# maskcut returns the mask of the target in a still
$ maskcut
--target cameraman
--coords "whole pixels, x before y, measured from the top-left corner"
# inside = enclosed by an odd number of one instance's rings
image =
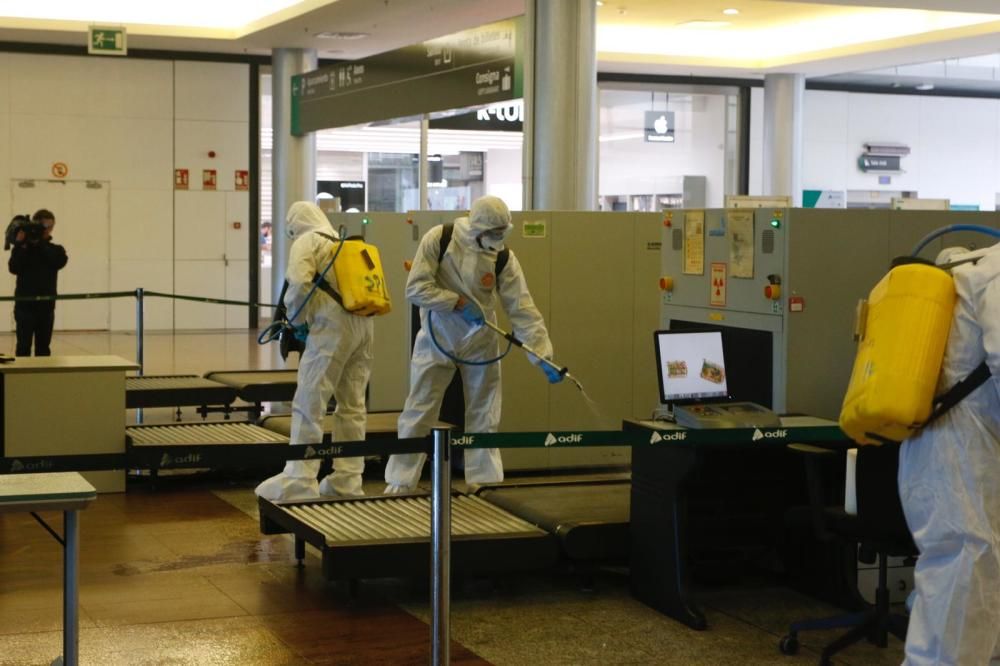
[[[54,213],[42,208],[33,215],[30,222],[17,231],[8,264],[9,272],[17,276],[14,296],[56,296],[57,272],[66,265],[68,258],[63,246],[50,242],[55,222]],[[36,356],[49,356],[54,322],[55,300],[41,300],[37,301],[16,301],[14,308],[16,327],[16,356],[30,356],[33,339]]]

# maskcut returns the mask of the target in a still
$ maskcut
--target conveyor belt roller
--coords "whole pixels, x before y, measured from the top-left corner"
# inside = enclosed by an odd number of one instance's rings
[[[209,423],[139,426],[128,427],[125,431],[133,446],[198,446],[252,444],[287,444],[289,438],[250,423]]]
[[[260,499],[261,528],[264,533],[292,532],[299,542],[309,543],[321,552],[324,574],[330,579],[400,576],[425,576],[429,573],[430,499],[425,496],[404,496],[331,500],[298,503],[276,504]],[[544,568],[554,564],[557,557],[556,543],[551,535],[516,516],[473,496],[454,494],[452,504],[452,564],[455,571],[474,573],[493,573]]]

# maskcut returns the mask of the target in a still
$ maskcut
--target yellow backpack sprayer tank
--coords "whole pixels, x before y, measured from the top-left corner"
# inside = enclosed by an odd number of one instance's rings
[[[391,303],[378,250],[375,246],[369,244],[360,239],[349,238],[345,240],[334,265],[335,274],[342,306],[351,313],[363,316],[383,315],[391,311]]]
[[[877,444],[881,438],[900,442],[921,426],[930,415],[955,303],[955,290],[952,276],[937,266],[918,263],[896,266],[873,288],[867,301],[859,304],[857,336],[859,341],[858,349],[839,421],[843,431],[859,444]]]
[[[990,371],[985,361],[965,378],[939,395],[935,395],[955,307],[956,291],[950,269],[960,264],[975,261],[981,252],[968,254],[951,264],[936,266],[915,257],[935,238],[953,231],[977,231],[1000,237],[998,230],[976,225],[952,225],[932,232],[918,243],[912,256],[899,260],[859,306],[855,336],[860,342],[839,419],[840,428],[858,444],[878,444],[888,441],[902,441],[942,415],[990,377]]]
[[[391,304],[378,249],[358,238],[343,238],[344,232],[342,227],[340,238],[321,232],[315,232],[331,241],[334,248],[332,257],[320,273],[313,276],[313,285],[306,297],[295,312],[288,316],[285,311],[284,298],[289,285],[286,279],[282,288],[272,323],[257,336],[259,345],[278,340],[281,357],[285,360],[290,352],[303,352],[308,331],[306,323],[298,320],[298,316],[317,289],[326,293],[348,312],[360,316],[372,316],[385,314],[391,311]],[[340,291],[335,290],[325,278],[332,268]]]

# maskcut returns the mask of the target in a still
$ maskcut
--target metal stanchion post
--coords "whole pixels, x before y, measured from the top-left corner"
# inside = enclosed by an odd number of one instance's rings
[[[431,663],[435,666],[444,666],[450,663],[450,553],[451,497],[450,429],[434,428],[433,433],[433,449],[431,531],[432,557],[431,572],[432,588],[431,592],[432,614],[431,636],[432,642],[432,656]]]
[[[144,362],[143,357],[144,351],[143,347],[144,339],[144,288],[137,288],[135,293],[136,297],[136,361],[139,367],[138,372],[139,377],[143,375]],[[140,408],[136,410],[136,422],[140,424],[143,422],[143,410]]]

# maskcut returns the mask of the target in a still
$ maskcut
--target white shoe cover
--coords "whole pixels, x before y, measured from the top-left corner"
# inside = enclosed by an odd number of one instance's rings
[[[325,497],[360,497],[365,495],[361,475],[353,475],[337,477],[335,473],[327,476],[319,483],[319,493]]]
[[[394,495],[405,494],[409,493],[414,492],[415,489],[410,487],[392,484],[388,484],[383,492],[384,495]]]
[[[315,479],[292,477],[282,474],[278,474],[263,481],[255,489],[255,495],[273,502],[280,501],[297,501],[319,499],[319,484]]]

